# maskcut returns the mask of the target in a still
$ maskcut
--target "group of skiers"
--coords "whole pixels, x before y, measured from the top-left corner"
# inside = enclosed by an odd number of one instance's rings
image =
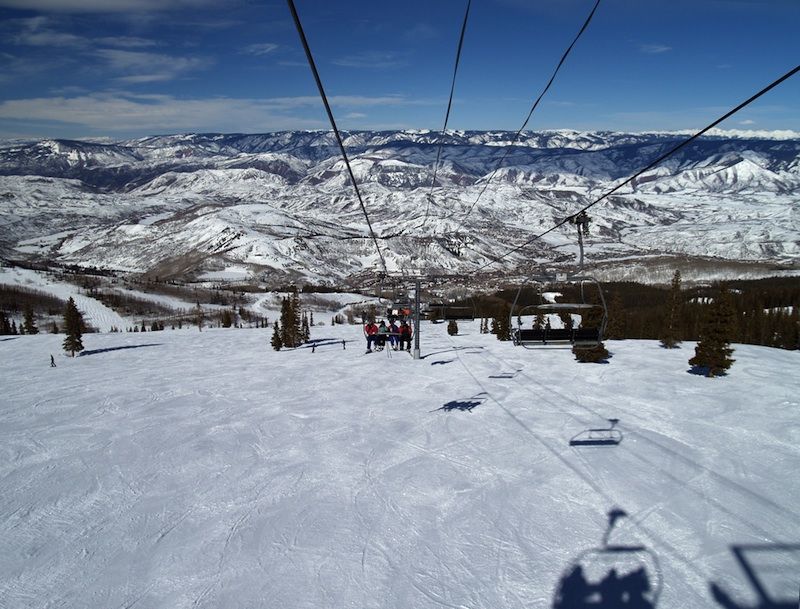
[[[382,350],[386,345],[387,338],[390,345],[393,350],[405,350],[410,352],[411,348],[411,340],[413,333],[411,325],[405,320],[401,321],[398,327],[396,320],[390,320],[388,327],[385,321],[381,321],[379,325],[374,322],[368,322],[364,327],[367,343],[367,353],[372,352],[373,347],[377,350]]]

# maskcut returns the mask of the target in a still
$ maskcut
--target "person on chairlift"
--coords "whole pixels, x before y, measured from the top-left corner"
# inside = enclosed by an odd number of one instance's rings
[[[369,321],[365,326],[365,331],[367,343],[367,352],[371,352],[373,344],[377,341],[378,327],[373,321]]]
[[[377,349],[381,350],[385,347],[386,339],[389,334],[389,329],[386,325],[386,322],[382,320],[378,328],[377,333]]]
[[[399,342],[399,329],[397,325],[395,320],[391,320],[388,330],[389,332],[389,338],[390,344],[393,350],[397,351]]]
[[[399,347],[402,351],[405,343],[407,352],[411,350],[411,340],[413,331],[411,325],[405,320],[401,322],[399,330]]]

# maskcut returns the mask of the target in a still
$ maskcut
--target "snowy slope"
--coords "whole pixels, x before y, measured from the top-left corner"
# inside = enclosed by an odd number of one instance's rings
[[[3,607],[44,609],[66,607],[228,608],[552,608],[557,591],[581,595],[580,573],[593,585],[604,579],[630,595],[643,578],[661,609],[717,607],[710,586],[714,583],[740,607],[765,606],[742,567],[746,565],[774,602],[796,602],[800,567],[800,489],[796,474],[800,461],[798,353],[737,345],[736,361],[728,377],[711,380],[686,373],[691,344],[669,352],[648,341],[608,342],[613,358],[605,365],[576,364],[568,351],[528,351],[477,333],[477,324],[463,324],[460,336],[448,337],[443,325],[423,325],[422,361],[394,352],[365,355],[359,326],[313,327],[317,348],[277,352],[268,349],[269,330],[168,331],[152,334],[93,335],[85,337],[86,353],[75,360],[57,355],[58,368],[48,367],[49,353],[59,354],[60,336],[18,336],[0,342],[4,397],[0,415],[0,594]],[[571,448],[568,440],[584,430],[606,426],[609,418],[617,418],[623,442],[613,447]],[[613,509],[624,510],[607,543],[629,551],[599,550]]]
[[[112,309],[104,305],[98,300],[81,293],[79,287],[70,283],[62,282],[37,272],[25,269],[0,267],[0,283],[19,286],[44,292],[65,301],[71,297],[88,325],[100,332],[110,332],[113,326],[121,330],[130,325],[130,320],[125,319]]]

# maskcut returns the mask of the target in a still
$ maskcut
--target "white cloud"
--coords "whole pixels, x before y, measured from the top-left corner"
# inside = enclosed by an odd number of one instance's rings
[[[258,43],[256,44],[252,44],[245,47],[241,50],[242,53],[252,55],[258,56],[265,55],[277,49],[279,45],[272,43]]]
[[[94,42],[101,45],[118,47],[123,48],[143,48],[155,46],[158,44],[156,41],[144,38],[123,36],[118,36],[116,37],[105,37],[94,39]]]
[[[0,103],[0,119],[22,121],[26,123],[67,124],[88,133],[142,134],[215,131],[224,132],[258,132],[289,129],[325,129],[327,125],[318,96],[257,99],[235,98],[194,99],[180,99],[167,95],[144,95],[121,91],[109,91],[85,95],[11,100]],[[398,96],[370,97],[350,96],[333,96],[330,103],[339,108],[412,105],[429,102],[422,100],[411,100]],[[361,113],[354,112],[352,118],[360,117]]]
[[[344,116],[344,118],[349,119],[357,119],[366,118],[368,115],[364,113],[356,112],[350,112]]]
[[[96,49],[93,54],[106,62],[110,69],[123,74],[116,78],[120,82],[132,83],[161,82],[172,80],[188,72],[203,69],[210,65],[211,61],[205,58],[195,57],[179,57],[163,54],[116,49]]]
[[[666,45],[660,44],[643,44],[639,47],[641,52],[649,54],[659,54],[667,52],[672,50],[672,47]]]
[[[756,124],[756,121],[750,119],[746,119],[738,122],[741,125],[752,125]]]
[[[332,60],[333,64],[344,67],[374,69],[381,69],[401,67],[407,65],[407,62],[399,57],[396,53],[367,51],[359,54],[346,56]]]
[[[53,13],[131,13],[160,12],[176,9],[189,8],[215,4],[210,0],[0,0],[0,7],[4,7],[21,10],[34,10]]]

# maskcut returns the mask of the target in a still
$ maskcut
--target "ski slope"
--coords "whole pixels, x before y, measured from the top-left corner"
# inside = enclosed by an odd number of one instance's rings
[[[84,336],[85,353],[73,360],[60,354],[61,336],[43,335],[0,338],[3,396],[0,420],[0,607],[50,609],[58,607],[178,609],[329,608],[513,608],[655,606],[662,608],[766,607],[764,595],[776,603],[796,603],[800,578],[800,383],[797,376],[800,353],[738,345],[729,376],[712,380],[686,373],[693,345],[667,352],[651,341],[608,341],[613,356],[608,364],[577,364],[568,351],[529,351],[478,333],[478,322],[461,324],[461,335],[449,338],[443,325],[423,324],[421,361],[393,351],[366,355],[359,326],[312,327],[316,347],[276,352],[269,349],[270,330],[224,329]],[[618,419],[619,445],[574,447],[568,441],[587,429],[608,427],[608,419]],[[614,597],[644,599],[636,605],[590,603]],[[609,532],[609,512],[625,511]],[[48,367],[51,352],[59,367]]]

